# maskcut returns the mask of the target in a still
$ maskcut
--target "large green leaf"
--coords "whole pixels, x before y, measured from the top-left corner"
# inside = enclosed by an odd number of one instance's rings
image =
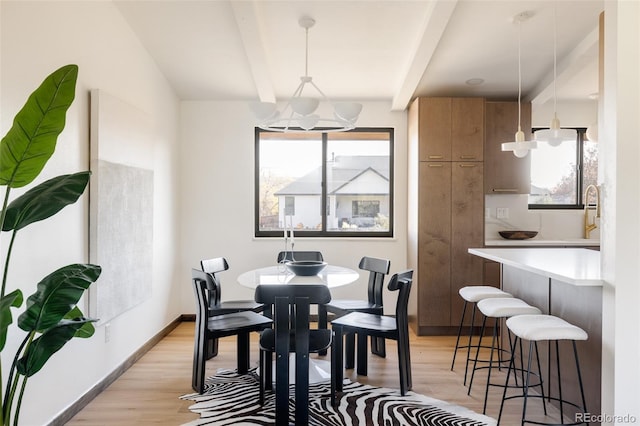
[[[2,351],[6,342],[7,332],[9,325],[13,322],[10,307],[21,307],[23,300],[23,296],[21,290],[14,290],[14,291],[6,295],[0,299],[0,351]]]
[[[37,177],[55,150],[57,138],[65,127],[66,113],[74,99],[78,69],[77,65],[66,65],[50,74],[43,82],[31,95],[23,107],[16,115],[12,127],[5,136],[0,143],[0,184],[15,188],[27,185]]]
[[[90,177],[91,172],[87,171],[73,174],[59,176],[42,183],[28,191],[10,203],[7,209],[2,231],[19,230],[32,223],[51,217],[67,205],[75,203],[85,189]]]
[[[87,323],[96,320],[84,318],[78,318],[74,320],[63,320],[46,331],[29,345],[23,357],[19,359],[16,365],[18,373],[28,377],[32,376],[40,370],[52,355],[63,347],[70,339],[74,337],[77,331]]]
[[[101,266],[87,264],[72,264],[59,269],[46,277],[38,283],[36,292],[27,298],[26,309],[18,318],[18,326],[27,332],[34,331],[41,332],[56,324],[70,312],[77,303],[83,293],[99,276],[101,272]]]
[[[89,338],[93,336],[95,332],[95,328],[91,322],[86,322],[81,328],[76,331],[74,337],[81,338]],[[64,319],[70,320],[84,317],[84,315],[80,309],[76,305],[70,312],[65,315]],[[98,319],[93,319],[96,321]]]

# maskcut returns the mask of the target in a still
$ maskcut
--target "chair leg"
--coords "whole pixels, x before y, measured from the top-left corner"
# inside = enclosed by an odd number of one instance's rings
[[[406,395],[407,391],[411,389],[411,381],[410,360],[408,350],[408,342],[405,342],[405,338],[399,337],[397,341],[398,351],[398,363],[399,367],[400,387],[401,395],[404,396]]]
[[[318,305],[318,329],[327,329],[328,327],[328,314],[325,305]],[[318,352],[319,357],[320,356],[324,356],[327,354],[327,350],[323,350]]]
[[[336,335],[335,330],[332,333],[331,358],[330,365],[331,370],[330,387],[330,398],[331,406],[336,408],[337,402],[336,394],[337,390],[336,378],[337,374],[336,351]]]
[[[384,338],[374,337],[372,335],[371,340],[371,353],[380,357],[385,358],[386,356],[386,351],[385,340]]]
[[[219,339],[215,338],[214,339],[210,339],[208,340],[207,349],[207,354],[205,358],[210,359],[217,356],[218,352],[218,340]]]
[[[194,351],[192,371],[192,388],[201,395],[204,390],[205,373],[206,365],[206,344],[204,341],[205,337],[199,334],[197,329],[196,338],[194,344]]]
[[[345,341],[344,343],[345,361],[345,369],[353,369],[355,365],[355,334],[351,332],[347,332],[344,337]]]
[[[358,348],[357,355],[357,374],[366,376],[368,372],[368,352],[367,335],[363,333],[356,333],[357,335]]]
[[[333,343],[332,350],[332,357],[331,361],[333,365],[334,363],[333,369],[332,380],[335,376],[335,387],[336,391],[343,391],[343,376],[344,372],[343,365],[343,330],[341,326],[336,325],[332,325],[335,335],[335,339]]]
[[[264,400],[266,385],[266,374],[267,368],[266,355],[266,351],[260,350],[259,366],[260,370],[259,383],[259,402],[260,406],[264,406]]]
[[[250,361],[249,340],[249,333],[240,333],[237,337],[237,366],[238,374],[245,374],[248,372]]]

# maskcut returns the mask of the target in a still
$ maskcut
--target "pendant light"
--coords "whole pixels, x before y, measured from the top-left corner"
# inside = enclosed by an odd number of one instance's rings
[[[554,72],[553,70],[554,78],[553,83],[554,97],[553,101],[554,109],[554,115],[551,121],[550,128],[541,130],[535,132],[535,137],[537,141],[546,142],[551,146],[555,147],[560,145],[564,141],[576,141],[577,133],[574,129],[560,129],[560,121],[557,116],[557,94],[556,90],[557,78],[557,24],[556,9],[554,5],[554,36],[553,34],[554,42],[553,46],[554,48]]]
[[[302,131],[311,132],[332,132],[347,131],[355,128],[355,123],[362,109],[362,104],[350,102],[332,102],[313,81],[308,72],[308,45],[309,29],[315,24],[315,20],[304,15],[299,21],[300,26],[305,29],[305,76],[299,77],[301,81],[288,102],[282,112],[278,111],[275,103],[269,102],[254,102],[250,106],[259,122],[257,126],[263,129],[280,132]],[[333,117],[322,117],[315,113],[320,104],[321,100],[333,106]],[[303,91],[309,85],[319,94],[320,98],[315,97],[303,96]]]
[[[531,16],[531,12],[523,12],[515,16],[514,21],[518,21],[518,124],[517,131],[515,134],[515,142],[510,142],[502,143],[502,151],[512,151],[515,156],[519,158],[525,157],[531,149],[537,149],[537,141],[526,141],[524,133],[521,129],[521,79],[521,30],[522,22],[526,20]]]

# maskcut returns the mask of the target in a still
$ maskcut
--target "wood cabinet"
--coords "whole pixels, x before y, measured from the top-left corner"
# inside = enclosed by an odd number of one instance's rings
[[[523,158],[516,158],[511,151],[502,151],[500,145],[504,142],[514,141],[518,122],[518,102],[502,102],[486,101],[485,106],[485,124],[484,129],[485,133],[484,156],[485,167],[484,180],[485,194],[529,194],[531,185],[530,170],[530,154]],[[527,140],[531,140],[531,103],[521,103],[521,127]]]
[[[418,118],[419,122],[417,128],[419,144],[419,161],[483,161],[484,98],[436,98],[417,98],[413,107],[419,110]]]
[[[410,221],[415,216],[415,223],[408,226],[416,235],[410,235],[409,263],[414,270],[415,305],[412,317],[412,323],[418,334],[456,334],[463,303],[457,293],[460,287],[474,283],[482,283],[483,261],[467,253],[468,247],[482,247],[484,240],[483,234],[484,222],[483,160],[484,150],[484,98],[418,98],[411,106],[409,114],[410,168],[415,166],[417,173],[408,173],[418,181],[410,183],[410,197],[417,199],[417,203],[409,203],[416,211],[409,213]]]

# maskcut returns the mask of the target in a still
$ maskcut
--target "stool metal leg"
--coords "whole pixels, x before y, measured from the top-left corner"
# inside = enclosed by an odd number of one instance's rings
[[[508,386],[510,376],[511,372],[515,365],[515,350],[519,340],[518,336],[515,336],[511,349],[511,354],[505,385],[503,389],[503,394],[500,406],[499,413],[497,421],[497,425],[499,426],[503,410],[505,399],[506,401],[506,394]],[[514,376],[517,374],[514,370]]]
[[[480,355],[480,350],[485,329],[487,317],[483,315],[482,327],[481,325],[481,330],[477,346],[471,375],[469,383],[468,392],[467,394],[470,395],[471,391],[472,385],[477,367],[478,360]],[[491,352],[490,357],[490,366],[493,358],[493,347],[494,341],[492,340]]]
[[[586,402],[584,391],[583,383],[580,369],[577,349],[576,340],[572,341],[575,360],[576,362],[576,366],[580,389],[583,407],[583,413],[587,413]],[[589,425],[588,421],[586,425]]]
[[[471,350],[472,344],[473,329],[473,325],[475,320],[476,305],[474,302],[472,310],[471,323],[471,324],[469,328],[469,336],[467,348],[467,358],[465,368],[465,373],[463,383],[466,386],[468,370]]]
[[[467,307],[467,301],[465,300],[463,307],[462,315],[458,329],[456,342],[455,344],[453,357],[451,365],[451,371],[453,371],[457,352],[458,348],[460,348],[459,344],[464,320]]]

